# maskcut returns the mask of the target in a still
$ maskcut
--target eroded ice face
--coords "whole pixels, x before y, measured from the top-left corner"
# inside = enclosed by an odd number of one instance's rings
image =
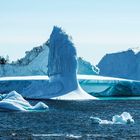
[[[76,50],[73,43],[72,42],[70,38],[62,29],[55,26],[50,36],[49,43],[49,49],[48,66],[48,74],[49,76],[59,74],[76,74],[77,66],[77,57]]]

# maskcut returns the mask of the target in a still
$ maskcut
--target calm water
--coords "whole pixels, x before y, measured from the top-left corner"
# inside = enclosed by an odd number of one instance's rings
[[[0,112],[0,139],[36,139],[34,140],[43,139],[61,139],[81,139],[85,140],[91,139],[100,140],[105,139],[110,140],[115,139],[113,140],[120,139],[140,139],[140,99],[135,97],[128,100],[122,98],[122,100],[115,100],[115,98],[105,98],[100,100],[88,101],[53,101],[49,100],[44,102],[50,107],[49,111],[45,112],[29,112],[31,113],[25,112]],[[93,124],[90,118],[91,116],[98,117],[104,119],[111,120],[112,116],[116,114],[120,114],[125,111],[129,112],[133,117],[135,121],[135,124],[120,125],[103,125]],[[39,101],[30,101],[31,104],[34,104]]]

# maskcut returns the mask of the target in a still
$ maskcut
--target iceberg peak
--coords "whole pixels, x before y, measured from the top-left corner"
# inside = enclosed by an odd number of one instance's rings
[[[65,100],[71,99],[75,99],[75,98],[75,96],[79,98],[76,98],[77,99],[88,99],[93,99],[93,97],[82,90],[78,84],[77,77],[77,54],[76,49],[69,36],[61,28],[54,26],[53,30],[50,36],[49,43],[49,48],[48,67],[48,75],[50,79],[50,85],[55,85],[54,88],[54,95],[56,95],[55,92],[57,93],[57,96],[53,96],[53,99],[67,99]],[[61,89],[58,94],[57,89]],[[82,97],[81,95],[82,93]]]
[[[48,67],[48,74],[49,76],[55,74],[73,73],[75,72],[76,74],[77,65],[76,50],[74,46],[74,45],[70,39],[70,38],[61,28],[54,26],[53,30],[50,36],[49,43],[49,50]]]

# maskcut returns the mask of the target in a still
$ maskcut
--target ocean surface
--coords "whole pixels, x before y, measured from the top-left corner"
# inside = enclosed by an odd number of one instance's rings
[[[67,139],[74,140],[72,139],[94,140],[126,140],[124,139],[133,140],[140,140],[140,98],[134,97],[125,98],[101,98],[100,100],[84,101],[60,101],[44,100],[43,102],[49,106],[49,111],[45,112],[12,112],[0,111],[0,139],[15,139],[20,140],[18,139],[40,140],[38,139],[45,140],[63,140]],[[114,125],[108,124],[94,124],[90,118],[91,116],[96,117],[103,119],[111,120],[113,116],[117,114],[119,115],[124,112],[128,112],[132,115],[135,122],[134,124],[126,124],[124,125],[120,124]],[[39,101],[30,100],[29,102],[33,105]]]

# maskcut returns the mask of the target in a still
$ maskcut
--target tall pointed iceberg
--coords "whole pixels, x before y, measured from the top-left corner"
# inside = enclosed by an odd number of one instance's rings
[[[54,26],[53,30],[50,36],[49,45],[49,49],[48,68],[48,73],[50,84],[51,85],[56,85],[54,86],[53,87],[54,91],[58,93],[53,99],[67,99],[65,100],[72,99],[95,99],[95,98],[84,91],[81,88],[78,83],[77,78],[77,55],[76,50],[73,43],[72,43],[71,39],[61,28]]]

